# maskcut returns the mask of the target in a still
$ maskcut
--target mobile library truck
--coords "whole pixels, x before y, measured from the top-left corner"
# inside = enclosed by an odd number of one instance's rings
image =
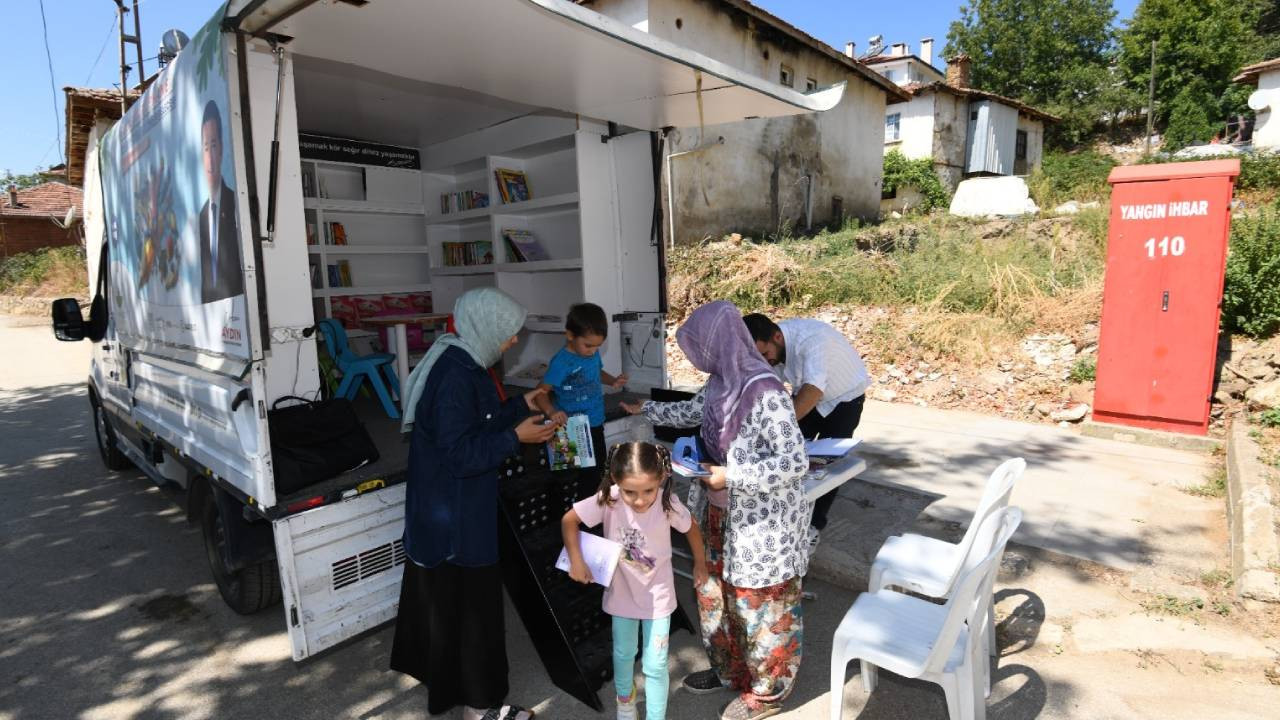
[[[356,402],[379,459],[333,477],[304,477],[282,486],[272,451],[272,423],[282,398],[319,396],[323,377],[316,324],[329,318],[341,321],[353,346],[373,339],[360,320],[434,308],[447,313],[460,293],[478,286],[499,286],[531,311],[519,344],[503,358],[498,372],[505,385],[531,387],[562,342],[563,314],[572,302],[595,301],[613,318],[603,363],[631,375],[631,391],[666,387],[663,353],[664,271],[658,191],[663,129],[820,111],[838,103],[843,85],[805,94],[770,83],[565,0],[231,0],[198,32],[115,126],[97,128],[87,157],[86,225],[94,303],[86,319],[74,299],[54,303],[54,325],[60,339],[95,341],[88,386],[99,450],[110,469],[135,465],[155,482],[183,487],[188,518],[203,528],[211,571],[224,600],[241,614],[282,602],[294,657],[298,661],[395,617],[401,573],[404,482],[407,454],[394,403]],[[418,356],[403,326],[388,339],[404,371]],[[627,435],[635,418],[621,418],[607,426],[610,436]]]

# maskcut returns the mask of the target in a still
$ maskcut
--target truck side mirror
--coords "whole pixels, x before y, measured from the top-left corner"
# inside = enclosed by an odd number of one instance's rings
[[[74,298],[62,298],[52,302],[52,321],[55,337],[61,341],[80,341],[86,337],[85,324],[78,301]]]

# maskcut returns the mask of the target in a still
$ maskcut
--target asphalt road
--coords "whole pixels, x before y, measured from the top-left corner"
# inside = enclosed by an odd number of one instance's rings
[[[387,668],[391,636],[389,627],[376,630],[300,664],[290,660],[283,613],[278,606],[251,617],[236,616],[222,602],[209,577],[199,531],[188,525],[173,498],[136,471],[108,473],[98,459],[83,380],[87,371],[87,346],[55,343],[43,323],[26,328],[0,318],[0,562],[0,720],[35,718],[278,718],[419,718],[425,716],[426,690]],[[819,600],[805,604],[805,660],[785,718],[826,718],[830,635],[854,598],[851,592],[814,582]],[[552,686],[513,609],[508,605],[512,700],[535,708],[546,718],[597,718],[601,716]],[[944,718],[943,696],[937,687],[882,674],[881,687],[868,701],[852,668],[845,696],[847,719]],[[996,675],[999,685],[988,714],[995,719],[1041,717],[1051,690],[1035,671],[1010,657]],[[696,640],[686,632],[672,637],[670,718],[714,718],[728,694],[696,697],[675,689],[681,676],[708,664]],[[604,688],[607,716],[613,713],[611,690]],[[694,616],[688,585],[683,585],[687,611]]]

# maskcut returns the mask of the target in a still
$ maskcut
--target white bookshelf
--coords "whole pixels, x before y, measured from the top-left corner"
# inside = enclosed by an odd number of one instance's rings
[[[318,316],[332,317],[331,298],[347,296],[404,294],[430,291],[430,250],[427,242],[422,176],[421,171],[327,161],[303,160],[300,167],[314,196],[304,197],[304,215],[316,242],[307,246],[311,265],[317,268],[312,290]],[[340,262],[349,264],[352,285],[340,286],[331,284],[327,268]],[[335,245],[327,224],[342,223],[347,244]]]
[[[423,149],[427,242],[431,259],[431,281],[435,308],[449,309],[459,295],[476,286],[495,286],[514,296],[538,319],[527,322],[519,343],[503,357],[504,380],[514,385],[531,386],[542,376],[542,365],[563,346],[564,317],[571,304],[587,301],[598,303],[610,315],[620,311],[615,293],[593,292],[591,275],[616,276],[618,234],[613,199],[615,190],[611,155],[605,140],[607,129],[601,124],[533,115]],[[446,267],[443,245],[454,242],[489,242],[494,263]],[[546,260],[519,262],[509,254],[501,231],[510,228],[531,232],[550,258]],[[499,168],[524,172],[530,196],[526,201],[503,204],[496,177]],[[440,195],[462,191],[486,192],[489,206],[442,214]],[[607,370],[617,373],[620,361],[615,326],[602,354]]]

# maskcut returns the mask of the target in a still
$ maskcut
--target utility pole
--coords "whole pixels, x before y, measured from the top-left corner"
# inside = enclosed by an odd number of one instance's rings
[[[140,28],[140,15],[138,9],[139,0],[132,0],[132,11],[134,23],[134,32],[130,35],[125,28],[125,15],[131,11],[126,6],[124,0],[114,0],[118,10],[120,46],[120,76],[121,108],[122,114],[129,108],[128,89],[128,77],[131,67],[127,64],[126,53],[126,44],[135,44],[137,59],[137,67],[140,79],[139,86],[145,81],[146,76],[143,64],[143,53]]]
[[[1151,59],[1147,113],[1146,146],[1146,156],[1150,156],[1151,152],[1151,140],[1153,131],[1154,109],[1155,76],[1156,70],[1156,41],[1152,39],[1151,48]]]

